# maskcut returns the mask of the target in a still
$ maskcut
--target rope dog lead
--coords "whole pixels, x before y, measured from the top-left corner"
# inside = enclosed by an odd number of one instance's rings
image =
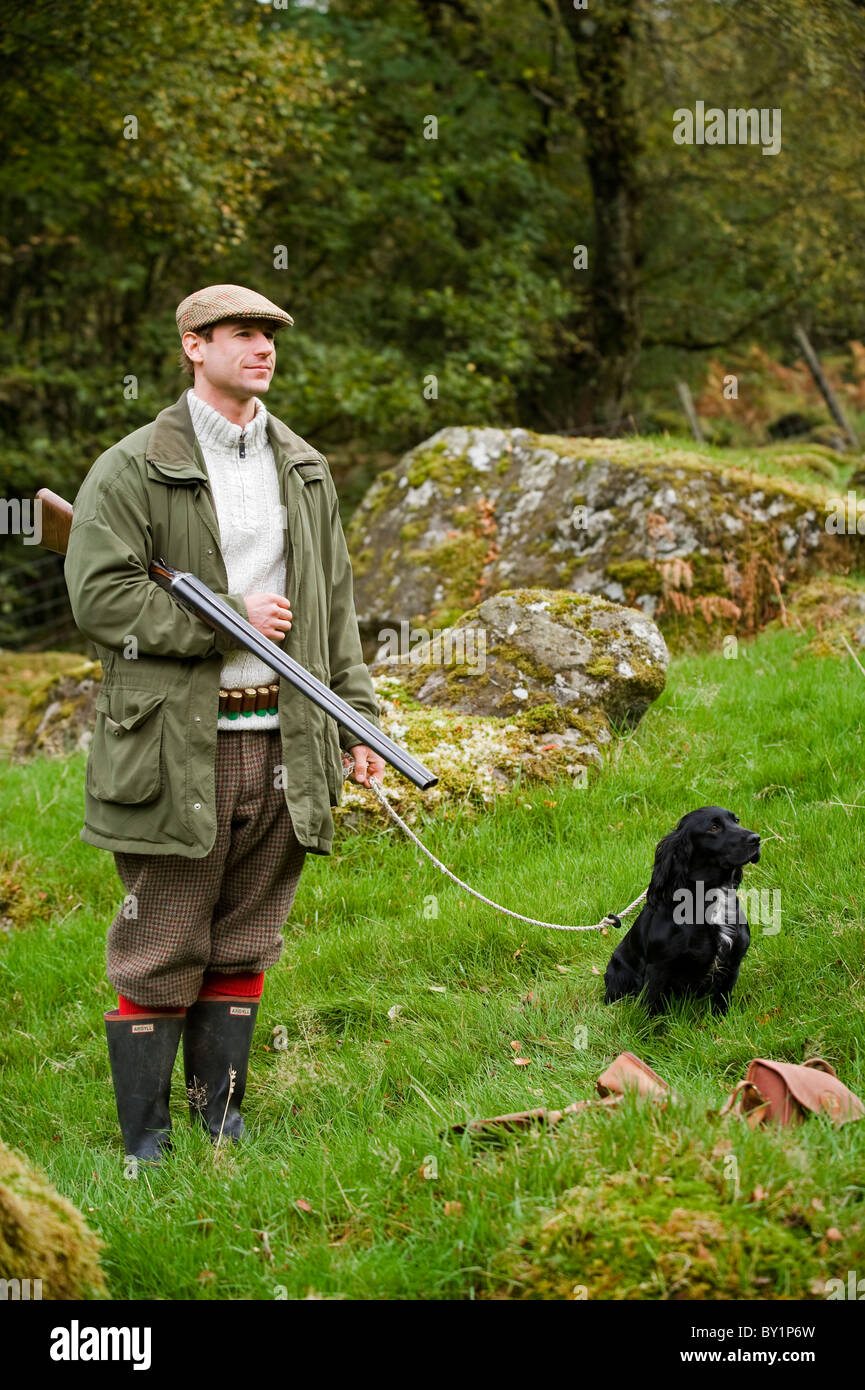
[[[618,914],[609,914],[598,923],[590,925],[566,925],[540,921],[523,915],[501,906],[472,888],[460,879],[427,849],[416,835],[389,803],[378,778],[372,777],[368,783],[380,802],[395,821],[425,855],[446,875],[468,893],[496,910],[526,923],[560,931],[585,931],[598,930],[606,933],[607,924],[620,928],[622,924],[621,919],[633,911],[646,896],[646,890],[636,899]]]

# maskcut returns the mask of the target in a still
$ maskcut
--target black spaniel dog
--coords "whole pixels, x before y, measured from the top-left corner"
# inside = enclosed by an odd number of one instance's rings
[[[643,992],[646,1009],[654,1015],[674,996],[710,994],[713,1011],[725,1014],[750,938],[748,924],[735,890],[742,881],[744,863],[760,861],[760,836],[742,827],[732,811],[710,806],[687,813],[656,848],[653,872],[644,908],[611,957],[605,975],[606,1003]]]

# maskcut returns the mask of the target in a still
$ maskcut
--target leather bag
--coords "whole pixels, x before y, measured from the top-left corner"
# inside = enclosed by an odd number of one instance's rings
[[[862,1102],[839,1079],[833,1067],[822,1058],[811,1058],[802,1065],[757,1058],[750,1062],[745,1079],[736,1086],[719,1113],[723,1115],[733,1110],[746,1119],[752,1129],[763,1123],[775,1123],[785,1126],[801,1122],[810,1113],[825,1112],[838,1125],[862,1118],[865,1112]]]

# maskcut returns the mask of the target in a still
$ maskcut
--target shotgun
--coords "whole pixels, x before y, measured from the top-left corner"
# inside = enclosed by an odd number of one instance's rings
[[[192,573],[178,571],[161,561],[149,564],[149,577],[208,625],[231,636],[237,644],[261,659],[309,699],[423,791],[437,784],[438,778],[303,667],[261,634]],[[48,488],[41,488],[35,496],[40,505],[42,546],[60,554],[66,554],[73,516],[72,505]]]

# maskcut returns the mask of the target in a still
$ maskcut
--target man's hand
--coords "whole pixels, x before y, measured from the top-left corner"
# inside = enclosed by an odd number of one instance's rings
[[[385,762],[379,755],[366,745],[358,744],[349,749],[354,759],[354,766],[350,779],[361,785],[369,786],[371,776],[381,781],[385,770]]]
[[[251,625],[264,636],[277,641],[284,641],[285,634],[291,627],[292,612],[287,598],[273,593],[262,593],[244,596]]]

